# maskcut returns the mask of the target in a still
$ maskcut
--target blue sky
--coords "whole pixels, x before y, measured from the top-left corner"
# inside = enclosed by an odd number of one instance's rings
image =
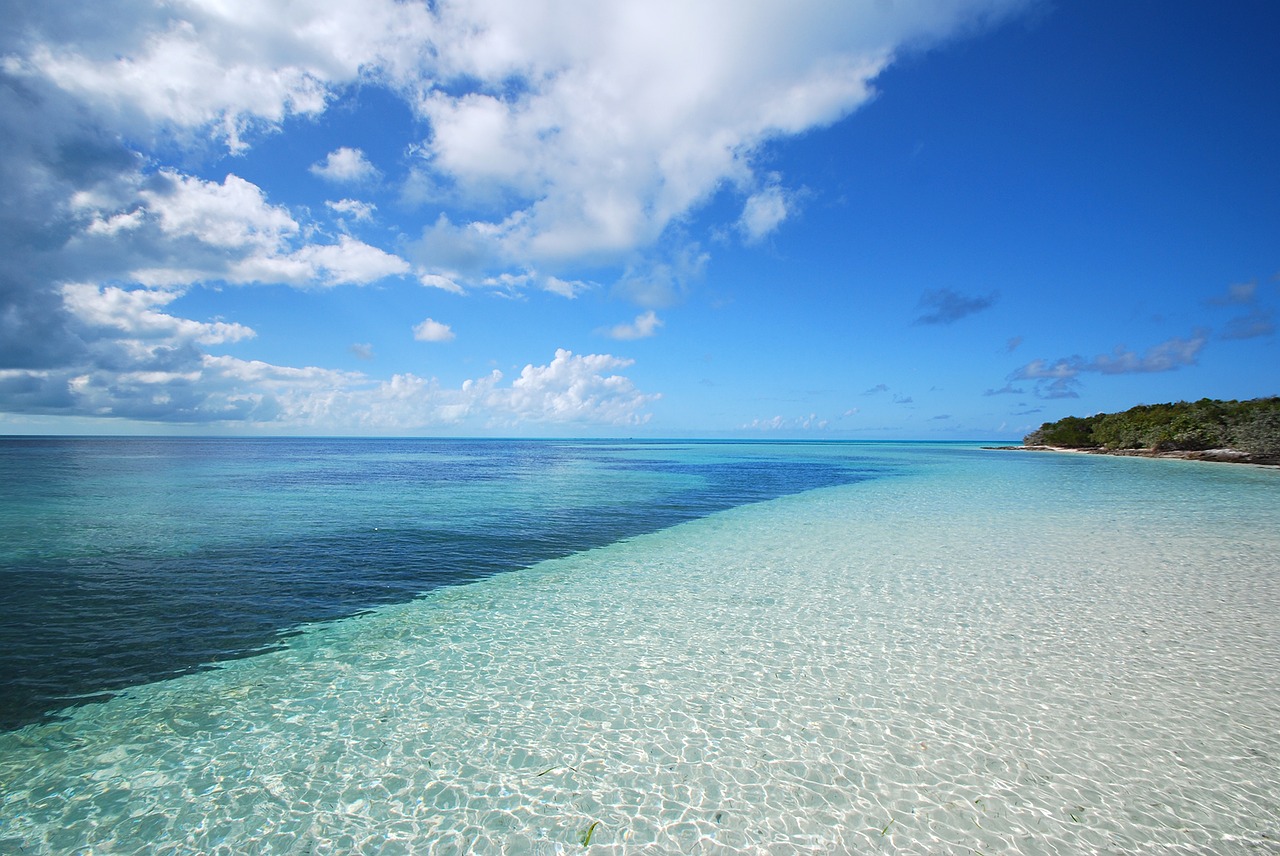
[[[1280,51],[1280,5],[1264,0],[1193,2],[999,0],[776,4],[515,2],[136,2],[110,5],[18,3],[0,32],[0,171],[6,199],[0,218],[0,432],[884,438],[1017,438],[1050,419],[1178,399],[1255,397],[1280,393],[1276,317],[1280,299]]]

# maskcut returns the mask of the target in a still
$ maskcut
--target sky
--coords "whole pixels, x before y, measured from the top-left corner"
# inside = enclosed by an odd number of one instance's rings
[[[0,434],[112,434],[1017,439],[1046,421],[1167,401],[1280,395],[1280,50],[1280,4],[1267,0],[880,0],[782,3],[385,0],[134,0],[51,3],[16,0],[0,29]]]

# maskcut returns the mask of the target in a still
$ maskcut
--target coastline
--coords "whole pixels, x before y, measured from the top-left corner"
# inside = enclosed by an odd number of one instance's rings
[[[1010,451],[1063,452],[1081,454],[1188,460],[1216,463],[1247,464],[1266,467],[1280,467],[1280,461],[1273,458],[1258,457],[1239,450],[1226,448],[1196,451],[1184,450],[1174,450],[1160,451],[1152,449],[1108,449],[1100,447],[1083,448],[1045,445],[983,446],[983,450]]]

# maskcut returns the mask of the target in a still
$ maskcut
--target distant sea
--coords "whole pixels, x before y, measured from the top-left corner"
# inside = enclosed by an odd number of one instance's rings
[[[975,443],[798,443],[324,439],[10,438],[0,440],[0,853],[216,853],[631,852],[866,852],[1280,852],[1280,472],[1247,466],[986,451]]]

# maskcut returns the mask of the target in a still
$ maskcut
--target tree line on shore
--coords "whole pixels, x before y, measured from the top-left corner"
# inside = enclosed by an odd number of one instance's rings
[[[1242,401],[1205,399],[1194,402],[1182,402],[1137,406],[1119,413],[1104,413],[1083,417],[1069,416],[1054,422],[1047,422],[1024,438],[1024,444],[1113,450],[1196,451],[1215,449],[1234,449],[1257,458],[1280,458],[1280,395]]]

